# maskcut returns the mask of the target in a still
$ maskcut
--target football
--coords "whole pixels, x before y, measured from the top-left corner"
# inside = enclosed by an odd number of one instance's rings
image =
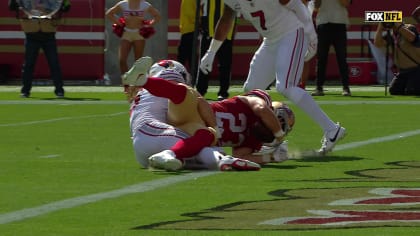
[[[257,140],[258,140],[264,143],[269,143],[273,141],[275,137],[271,130],[265,126],[265,125],[260,122],[255,122],[251,128],[251,135],[255,136]]]

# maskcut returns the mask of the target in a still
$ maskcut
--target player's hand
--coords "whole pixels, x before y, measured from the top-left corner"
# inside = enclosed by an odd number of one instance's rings
[[[307,61],[308,61],[316,55],[317,51],[318,40],[317,37],[316,32],[314,35],[310,35],[309,38],[309,42],[307,52],[306,52],[304,60]]]
[[[307,22],[304,26],[305,35],[309,38],[309,42],[307,52],[306,52],[304,60],[307,61],[308,61],[315,55],[317,51],[318,39],[317,34],[315,30],[314,26],[312,22],[308,23]]]
[[[272,155],[272,162],[282,162],[288,160],[288,144],[286,140],[276,147],[276,148]]]
[[[207,51],[206,53],[201,60],[200,65],[200,70],[205,74],[207,74],[212,71],[213,61],[214,61],[215,53],[211,51]]]

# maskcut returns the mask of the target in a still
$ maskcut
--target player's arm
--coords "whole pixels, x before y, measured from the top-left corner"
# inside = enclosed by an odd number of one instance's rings
[[[230,31],[234,23],[236,15],[235,11],[225,4],[224,10],[222,15],[217,24],[215,30],[215,34],[214,38],[215,40],[224,41],[227,37],[227,35]]]
[[[253,149],[249,147],[235,147],[237,148],[232,148],[232,156],[236,157],[237,158],[245,159],[259,164],[264,164],[268,162],[269,161],[265,161],[262,155],[253,155]]]
[[[256,97],[249,96],[245,97],[241,97],[241,99],[247,99],[250,106],[250,107],[256,116],[260,118],[264,125],[269,129],[270,129],[276,138],[281,140],[284,137],[285,133],[282,128],[280,122],[277,118],[272,109],[266,103],[263,99]]]
[[[203,121],[205,122],[206,126],[211,127],[216,129],[216,133],[217,131],[217,124],[215,115],[210,105],[203,97],[199,96],[198,98],[197,96],[198,106],[198,111]]]
[[[207,74],[212,71],[212,68],[215,55],[221,46],[232,26],[234,22],[236,16],[236,12],[227,5],[225,3],[224,11],[217,24],[215,31],[215,37],[211,40],[209,48],[205,54],[202,58],[199,66],[201,71],[205,74]]]
[[[121,25],[121,24],[118,19],[115,15],[116,15],[122,11],[120,6],[118,3],[106,11],[105,15],[111,22],[116,24]]]

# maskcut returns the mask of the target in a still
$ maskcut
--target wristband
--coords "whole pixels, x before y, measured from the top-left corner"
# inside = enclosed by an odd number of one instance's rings
[[[223,42],[223,41],[218,40],[214,39],[212,39],[210,45],[208,49],[208,51],[213,52],[217,52],[218,50],[221,46]]]
[[[283,137],[285,134],[285,132],[281,129],[275,133],[274,134],[275,137],[278,138]]]

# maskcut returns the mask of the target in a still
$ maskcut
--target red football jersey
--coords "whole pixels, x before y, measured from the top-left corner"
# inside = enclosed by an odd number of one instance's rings
[[[261,141],[258,141],[255,137],[251,135],[250,129],[254,123],[258,121],[261,122],[260,118],[256,116],[249,106],[245,103],[241,101],[237,96],[210,104],[215,114],[218,128],[221,133],[221,137],[219,140],[219,146],[234,147],[249,147],[255,150],[259,150],[262,145]]]

